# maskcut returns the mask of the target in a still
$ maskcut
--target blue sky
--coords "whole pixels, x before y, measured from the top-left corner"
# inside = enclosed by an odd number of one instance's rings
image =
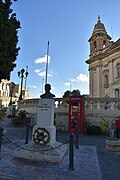
[[[61,97],[66,90],[70,90],[79,89],[81,92],[81,94],[89,94],[88,66],[85,62],[89,57],[89,45],[88,40],[92,34],[94,26],[97,22],[98,15],[100,15],[101,20],[104,24],[109,35],[113,37],[113,41],[116,41],[120,36],[120,21],[119,14],[120,0],[83,0],[85,1],[79,0],[19,0],[12,5],[13,9],[21,23],[21,29],[19,29],[19,41],[18,45],[21,49],[20,48],[19,54],[16,61],[17,66],[11,74],[11,81],[17,83],[21,82],[17,75],[17,72],[28,65],[29,75],[27,79],[27,85],[30,89],[30,97],[34,97],[38,98],[42,93],[43,89],[42,87],[45,80],[45,74],[47,46],[47,42],[50,41],[49,52],[48,79],[48,83],[50,83],[52,87],[51,93],[55,93],[56,97]]]

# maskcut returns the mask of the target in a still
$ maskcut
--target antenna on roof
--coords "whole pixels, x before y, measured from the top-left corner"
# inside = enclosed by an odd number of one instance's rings
[[[113,40],[113,29],[111,25],[111,34]]]

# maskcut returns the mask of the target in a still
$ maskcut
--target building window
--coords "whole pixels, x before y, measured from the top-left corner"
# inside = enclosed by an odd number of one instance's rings
[[[107,47],[106,46],[106,41],[104,39],[103,44],[103,48]]]
[[[119,62],[116,66],[117,70],[117,77],[120,77],[120,64]]]
[[[117,69],[117,77],[120,77],[120,67],[118,68]]]
[[[97,48],[96,41],[95,40],[93,46],[95,51]]]
[[[120,98],[120,90],[119,89],[115,89],[115,98]],[[118,108],[119,110],[120,108],[120,102],[117,102],[116,105]]]
[[[119,98],[119,89],[115,89],[115,98]]]

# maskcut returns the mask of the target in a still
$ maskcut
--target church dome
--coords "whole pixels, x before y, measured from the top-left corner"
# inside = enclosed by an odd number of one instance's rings
[[[105,27],[103,23],[101,23],[100,16],[98,16],[98,20],[96,25],[95,23],[94,29],[92,35],[100,33],[104,33],[107,34]]]

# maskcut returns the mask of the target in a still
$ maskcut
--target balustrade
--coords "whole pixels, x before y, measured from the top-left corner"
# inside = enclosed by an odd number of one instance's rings
[[[120,98],[95,98],[85,97],[85,110],[88,110],[89,108],[89,112],[91,109],[92,111],[97,110],[99,111],[103,110],[107,111],[105,110],[120,110]],[[39,98],[35,98],[37,99],[26,99],[18,102],[18,109],[37,108],[38,104],[38,102]],[[62,98],[55,98],[55,108],[67,107],[67,104],[62,103]]]
[[[104,117],[104,119],[112,121],[111,120],[120,115],[120,98],[95,98],[85,97],[85,120],[89,121],[92,124],[99,124],[99,122],[101,119],[101,117]],[[69,107],[67,102],[61,98],[54,98],[55,100],[55,102],[56,124],[57,129],[62,129],[67,130],[68,121],[68,117]],[[28,115],[35,117],[32,119],[34,119],[33,123],[34,125],[36,120],[37,114],[37,110],[39,98],[35,99],[28,99],[22,100],[18,102],[18,109],[21,110],[25,110],[30,114]],[[68,98],[67,101],[68,103]]]

